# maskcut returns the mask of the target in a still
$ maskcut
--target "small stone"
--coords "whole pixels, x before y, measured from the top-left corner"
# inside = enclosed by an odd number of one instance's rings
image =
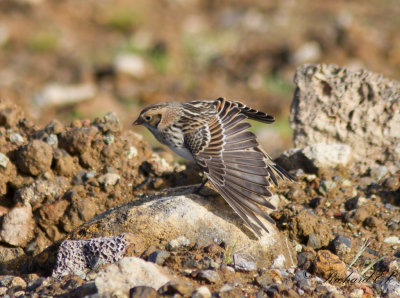
[[[387,167],[383,165],[379,166],[373,167],[370,169],[370,173],[371,177],[372,178],[377,181],[380,181],[384,176],[388,174],[388,172],[389,172]]]
[[[188,239],[184,236],[179,236],[179,237],[170,241],[166,244],[166,249],[169,251],[173,251],[178,249],[181,248],[190,246],[190,240]]]
[[[346,267],[345,263],[340,260],[339,257],[333,254],[327,250],[319,250],[317,254],[316,258],[314,262],[315,274],[322,277],[326,279],[333,276],[335,278],[345,278],[346,272]]]
[[[319,206],[320,206],[322,199],[320,197],[316,197],[312,199],[311,199],[309,203],[309,206],[314,209],[318,207]]]
[[[214,243],[212,244],[211,244],[205,247],[204,250],[207,253],[216,254],[220,252],[223,252],[224,250],[221,246]]]
[[[381,279],[376,282],[374,282],[374,287],[378,289],[387,297],[400,297],[400,284],[394,277],[390,276],[391,277],[385,277]]]
[[[367,217],[364,221],[364,225],[367,227],[373,228],[377,227],[379,223],[378,219],[374,216],[371,216]]]
[[[11,245],[16,246],[26,246],[28,242],[32,239],[33,235],[33,231],[34,225],[32,215],[32,209],[30,205],[20,207],[16,207],[9,211],[9,213],[4,216],[3,222],[1,230],[0,235],[3,241]]]
[[[12,133],[9,138],[11,143],[18,145],[20,145],[24,143],[24,138],[18,133]]]
[[[204,280],[210,283],[216,283],[220,278],[219,274],[216,271],[212,270],[202,270],[197,274],[197,278]]]
[[[212,296],[211,292],[207,286],[201,286],[195,291],[194,291],[190,297],[193,298],[210,298]]]
[[[97,89],[95,85],[91,83],[86,83],[79,85],[68,85],[54,84],[50,84],[43,88],[41,92],[34,97],[34,101],[37,105],[41,107],[58,105],[62,105],[74,103],[90,99],[94,97],[97,93]]]
[[[118,174],[112,173],[108,173],[104,175],[103,175],[98,178],[98,182],[106,187],[111,186],[113,186],[117,184],[120,179],[120,177]]]
[[[143,57],[140,56],[135,54],[120,54],[115,58],[114,65],[115,69],[116,67],[117,72],[123,73],[139,78],[143,77],[147,72],[148,71],[148,67]]]
[[[317,249],[321,247],[321,244],[319,240],[314,233],[310,233],[308,236],[307,246],[310,246],[312,248]]]
[[[158,296],[157,292],[154,288],[146,286],[138,286],[131,288],[129,291],[129,297],[132,298],[157,298]]]
[[[331,241],[330,246],[332,247],[332,251],[339,256],[347,255],[347,254],[351,252],[352,244],[351,239],[347,237],[342,235],[338,235]]]
[[[59,147],[58,146],[58,138],[56,134],[50,134],[45,140],[47,144],[55,148]]]
[[[398,236],[392,236],[388,237],[384,239],[384,243],[393,244],[400,244],[400,237]]]
[[[39,140],[34,140],[25,146],[24,146],[17,151],[17,156],[16,163],[20,171],[24,173],[36,176],[44,172],[49,170],[52,163],[53,153],[51,146],[44,142]]]
[[[0,152],[0,166],[4,168],[6,168],[9,161],[9,158],[7,156]]]
[[[194,289],[191,287],[189,283],[185,283],[181,282],[171,281],[159,288],[157,292],[159,294],[164,296],[169,295],[179,294],[183,296],[183,297],[187,297],[192,293]]]
[[[385,203],[384,205],[385,209],[393,211],[396,211],[397,209],[397,207],[389,203]]]
[[[111,145],[114,141],[114,135],[109,133],[109,134],[104,135],[103,138],[104,142],[108,145]]]
[[[242,255],[238,254],[235,254],[233,255],[234,267],[236,270],[248,272],[257,270],[257,265],[252,261],[248,260],[248,258],[247,258]]]
[[[298,253],[297,256],[298,267],[303,268],[301,269],[307,270],[311,267],[313,262],[314,256],[311,252],[300,252],[302,253]]]
[[[336,187],[336,183],[332,181],[322,180],[320,184],[320,185],[319,189],[320,193],[325,194],[330,190]]]
[[[148,256],[147,261],[149,261],[155,263],[159,265],[163,265],[166,259],[171,255],[168,251],[162,250],[158,250],[152,253]]]
[[[270,267],[270,269],[284,269],[285,267],[286,258],[285,257],[282,253],[275,258]]]
[[[125,151],[125,153],[128,159],[131,159],[137,156],[138,152],[136,148],[137,147],[131,146]]]
[[[60,122],[57,120],[52,120],[46,125],[45,130],[46,132],[50,134],[59,134],[64,131],[64,125]]]
[[[384,180],[383,185],[384,187],[390,190],[394,190],[397,189],[398,185],[397,180],[393,177],[389,177]]]
[[[350,210],[349,211],[357,208],[365,204],[367,200],[363,197],[356,196],[351,198],[347,200],[346,199],[345,206],[346,210]]]
[[[86,180],[87,179],[94,178],[97,172],[95,171],[97,170],[90,170],[92,171],[88,171],[85,175]]]

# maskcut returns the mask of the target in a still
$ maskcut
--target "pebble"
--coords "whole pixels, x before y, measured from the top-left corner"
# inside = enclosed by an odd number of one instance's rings
[[[389,203],[385,203],[384,205],[385,209],[391,210],[392,211],[396,211],[397,209],[397,207]]]
[[[98,182],[106,187],[116,185],[119,180],[120,180],[120,176],[118,174],[112,173],[108,173],[104,175],[103,175],[98,178]]]
[[[151,262],[155,263],[159,265],[163,265],[166,259],[171,255],[168,251],[162,250],[158,250],[153,252],[148,256],[147,260]]]
[[[343,255],[345,255],[351,252],[352,244],[351,239],[347,237],[342,235],[338,235],[330,242],[332,249],[333,253],[334,253],[340,256]]]
[[[169,251],[173,251],[183,247],[186,247],[190,246],[190,240],[188,239],[184,236],[179,236],[179,237],[170,241],[166,244],[166,249]]]
[[[137,156],[138,152],[136,148],[137,147],[131,146],[125,151],[125,153],[128,159],[131,159]]]
[[[346,210],[350,211],[351,210],[355,209],[363,205],[367,202],[367,199],[363,197],[357,196],[351,198],[347,200],[346,199],[345,206]]]
[[[210,298],[212,296],[211,292],[207,286],[201,286],[195,291],[193,293],[190,297],[193,298]]]
[[[285,267],[286,258],[285,257],[282,253],[275,258],[270,267],[270,269],[284,269]]]
[[[103,138],[104,142],[108,145],[112,144],[114,141],[114,135],[109,133],[109,134],[104,135]]]
[[[46,143],[53,147],[58,147],[58,138],[56,134],[50,134],[45,140]]]
[[[370,169],[370,174],[373,179],[377,181],[381,180],[384,176],[388,174],[388,168],[386,166],[382,165],[381,166],[377,166]]]
[[[89,171],[84,175],[86,179],[89,179],[95,177],[96,173],[96,170],[93,170]]]
[[[247,258],[242,255],[238,254],[234,254],[233,256],[234,266],[235,269],[241,271],[247,271],[245,272],[253,271],[257,270],[257,265],[252,261],[248,260],[248,258]]]
[[[0,166],[3,166],[1,167],[6,168],[9,161],[9,158],[7,156],[0,152]]]
[[[23,143],[24,143],[24,138],[18,133],[12,133],[9,138],[11,143],[18,145],[19,145]]]
[[[212,270],[202,270],[197,274],[197,278],[204,280],[210,283],[216,283],[220,278],[219,274],[216,271]]]
[[[310,252],[302,252],[297,254],[297,259],[298,267],[299,267],[305,270],[308,270],[312,265],[314,257],[312,253]]]
[[[400,244],[400,237],[398,236],[392,236],[388,237],[384,239],[384,243],[393,244]]]
[[[155,289],[151,287],[147,286],[137,286],[132,288],[131,288],[129,292],[129,297],[132,298],[143,298],[141,297],[148,298],[157,297],[157,293]]]
[[[312,199],[311,199],[309,203],[309,206],[314,209],[318,207],[319,206],[320,206],[322,200],[321,197],[316,197]]]
[[[383,185],[384,187],[389,189],[390,190],[395,190],[397,187],[397,183],[396,179],[392,177],[389,177],[384,180]]]
[[[374,283],[374,287],[375,287],[388,297],[400,297],[400,283],[392,276],[388,277],[386,277]]]
[[[314,264],[315,270],[315,274],[324,278],[328,278],[332,275],[335,278],[344,278],[346,273],[346,266],[344,262],[339,259],[339,257],[333,254],[327,250],[321,250],[317,252]]]
[[[319,187],[319,191],[320,193],[325,195],[328,191],[336,187],[337,186],[335,182],[326,180],[322,180]]]
[[[315,235],[314,233],[310,233],[308,236],[308,238],[307,245],[311,247],[312,248],[317,249],[321,247],[321,244],[319,240]]]
[[[306,176],[306,180],[309,182],[315,181],[314,180],[318,177],[314,174],[310,174]]]

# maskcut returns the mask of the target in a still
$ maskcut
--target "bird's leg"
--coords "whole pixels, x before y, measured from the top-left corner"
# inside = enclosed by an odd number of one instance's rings
[[[195,194],[200,194],[200,191],[208,181],[208,178],[206,178],[201,184],[200,186],[196,188],[193,192]]]

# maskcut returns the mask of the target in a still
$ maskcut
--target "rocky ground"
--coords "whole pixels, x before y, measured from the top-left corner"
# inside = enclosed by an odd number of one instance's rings
[[[42,127],[24,115],[20,108],[4,98],[0,102],[0,214],[2,219],[0,254],[0,294],[12,297],[37,296],[115,296],[148,297],[163,296],[220,297],[275,297],[286,296],[363,297],[382,296],[395,297],[400,295],[400,244],[399,235],[400,175],[396,150],[398,134],[385,133],[381,149],[387,151],[384,158],[375,149],[362,157],[352,143],[338,144],[317,143],[287,152],[279,158],[283,165],[292,165],[291,171],[298,182],[279,185],[270,201],[279,208],[270,214],[278,223],[259,239],[246,229],[241,221],[213,191],[207,188],[199,195],[194,195],[189,185],[200,183],[202,178],[193,165],[176,163],[167,151],[154,152],[141,135],[122,129],[117,115],[112,112],[94,120],[78,119],[65,126],[54,119]],[[319,80],[336,90],[330,79],[344,73],[343,84],[349,84],[348,92],[357,87],[356,80],[366,81],[365,76],[334,66],[318,66],[301,67],[297,73],[298,80],[295,101],[312,103],[320,115],[319,104],[326,106],[336,101],[336,93],[319,93]],[[396,104],[399,100],[396,82],[372,85],[371,91],[363,95],[367,98],[374,94],[377,101]],[[295,138],[303,140],[328,128],[310,124],[315,130],[296,129],[302,122],[302,104],[291,106],[296,110]],[[386,108],[386,127],[398,124],[398,112]],[[366,134],[370,130],[356,130],[347,125],[349,138]],[[349,119],[341,118],[334,123],[339,127]],[[360,118],[358,124],[363,128],[369,120]],[[391,89],[392,93],[379,92],[383,87]],[[361,103],[353,109],[366,107]]]

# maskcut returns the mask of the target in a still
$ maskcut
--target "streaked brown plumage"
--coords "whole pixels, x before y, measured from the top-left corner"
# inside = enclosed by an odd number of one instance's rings
[[[273,219],[256,204],[259,204],[275,210],[275,207],[264,198],[272,196],[268,188],[272,183],[278,184],[277,178],[293,180],[292,176],[278,165],[274,163],[259,145],[254,134],[247,129],[252,126],[243,120],[248,118],[267,123],[274,123],[274,117],[250,108],[239,102],[233,102],[220,98],[216,100],[195,101],[184,103],[175,102],[155,104],[142,110],[134,125],[142,124],[149,129],[158,140],[186,159],[193,160],[197,163],[220,194],[235,211],[251,228],[257,235],[261,235],[259,228],[267,229],[256,215],[260,215],[272,223],[274,223]]]

